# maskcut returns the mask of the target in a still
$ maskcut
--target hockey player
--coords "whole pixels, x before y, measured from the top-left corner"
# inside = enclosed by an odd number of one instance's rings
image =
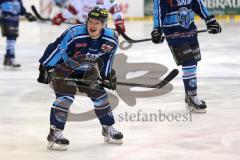
[[[219,24],[213,15],[210,15],[202,0],[154,0],[154,28],[151,34],[153,43],[162,43],[164,40],[162,34],[169,35],[176,33],[192,32],[196,32],[197,29],[194,23],[194,13],[195,13],[205,20],[206,25],[209,33],[212,34],[216,34],[221,32],[221,28]],[[183,81],[185,89],[185,102],[188,108],[193,112],[200,112],[205,113],[207,107],[206,103],[197,96],[197,77],[196,79],[197,64],[201,59],[200,49],[197,37],[197,34],[185,34],[185,35],[168,38],[166,38],[170,49],[172,53],[177,65],[182,65],[183,76]]]
[[[65,9],[64,8],[68,5],[68,0],[52,0],[51,3],[52,1],[51,6],[52,6],[50,16],[49,16],[51,19],[55,17],[54,16],[60,12],[63,12],[61,11]]]
[[[9,67],[14,67],[12,68],[20,67],[20,64],[15,63],[15,46],[16,40],[18,36],[19,28],[19,16],[25,16],[30,22],[32,21],[36,21],[36,19],[31,13],[27,12],[23,5],[21,0],[0,0],[0,9],[1,13],[0,18],[0,23],[2,31],[2,35],[7,38],[6,55],[5,53],[4,59],[4,63],[3,61],[4,66]]]
[[[88,15],[88,19],[86,25],[81,25],[81,24],[73,26],[68,29],[53,43],[48,46],[44,54],[40,60],[40,66],[39,68],[40,72],[38,82],[48,84],[51,80],[56,96],[56,100],[52,105],[50,117],[50,132],[47,138],[49,142],[48,149],[67,150],[66,145],[69,145],[69,140],[63,137],[62,132],[64,129],[69,109],[74,99],[77,89],[79,92],[86,93],[88,97],[90,97],[94,105],[95,112],[102,126],[102,134],[104,137],[106,143],[122,143],[123,134],[114,128],[113,129],[114,119],[108,99],[107,94],[103,87],[107,87],[112,90],[116,90],[116,77],[115,72],[112,68],[113,58],[118,46],[118,39],[117,35],[113,30],[106,28],[108,15],[108,11],[97,7],[90,11]],[[80,83],[75,83],[72,81],[57,79],[57,77],[65,77],[76,78],[83,81]],[[98,85],[96,80],[99,78],[109,82],[109,85],[103,86]],[[50,78],[53,74],[54,76]]]
[[[63,12],[58,14],[53,18],[52,23],[56,25],[59,25],[66,20],[72,18],[77,19],[77,22],[75,23],[85,23],[87,19],[88,12],[96,6],[109,10],[110,13],[112,14],[116,29],[120,35],[120,30],[124,32],[125,32],[124,20],[123,15],[118,4],[113,1],[115,0],[69,0],[69,3],[66,8]]]

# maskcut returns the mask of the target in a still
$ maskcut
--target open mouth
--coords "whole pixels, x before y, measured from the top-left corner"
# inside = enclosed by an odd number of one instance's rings
[[[98,30],[94,29],[90,29],[90,32],[96,32]]]

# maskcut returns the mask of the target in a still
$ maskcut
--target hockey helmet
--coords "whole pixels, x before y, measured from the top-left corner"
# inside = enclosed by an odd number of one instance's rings
[[[108,10],[100,8],[101,7],[96,7],[92,9],[88,14],[88,19],[91,18],[98,19],[102,21],[104,23],[107,21],[109,12]]]

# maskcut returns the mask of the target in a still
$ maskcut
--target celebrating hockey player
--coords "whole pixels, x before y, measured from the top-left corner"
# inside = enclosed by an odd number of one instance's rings
[[[202,0],[165,0],[167,1],[159,0],[154,0],[154,28],[151,34],[153,43],[163,43],[164,39],[162,34],[169,35],[177,33],[194,32],[196,33],[197,29],[194,23],[194,13],[195,13],[205,20],[206,25],[209,33],[212,34],[216,34],[221,32],[221,28],[213,15],[210,15]],[[185,34],[181,36],[166,38],[167,41],[177,65],[182,65],[183,76],[183,81],[185,89],[185,102],[190,110],[190,111],[195,112],[200,112],[205,113],[207,107],[206,103],[197,96],[197,80],[196,76],[197,68],[197,64],[201,59],[201,57],[197,34],[192,34]]]
[[[116,90],[116,78],[115,71],[112,69],[113,59],[118,46],[118,36],[113,30],[106,28],[108,15],[108,11],[97,7],[89,12],[86,25],[81,25],[81,24],[73,26],[66,30],[55,42],[50,44],[46,49],[44,54],[40,60],[40,66],[39,68],[40,72],[38,82],[48,84],[51,80],[56,96],[56,100],[51,108],[50,121],[50,132],[47,138],[49,142],[48,148],[50,149],[65,150],[70,141],[64,138],[62,132],[64,129],[68,114],[69,108],[73,102],[77,89],[79,92],[86,93],[88,97],[90,97],[94,105],[95,112],[102,126],[102,133],[107,143],[122,143],[123,134],[111,126],[115,123],[109,103],[107,94],[103,87],[106,87],[113,90]],[[108,85],[103,86],[98,83],[97,79],[101,79],[108,83]],[[78,78],[79,82],[68,80],[65,78]],[[58,79],[60,77],[64,78],[66,80]]]
[[[0,0],[0,9],[1,13],[0,18],[0,23],[2,31],[2,35],[7,38],[7,42],[6,53],[4,57],[4,63],[3,61],[4,66],[9,67],[14,67],[12,68],[20,67],[20,64],[15,63],[15,46],[16,40],[19,34],[19,16],[25,16],[30,22],[32,21],[36,21],[36,19],[31,13],[27,12],[23,5],[21,0]]]
[[[118,4],[113,1],[115,0],[69,0],[69,3],[62,13],[57,14],[54,18],[53,17],[52,23],[56,25],[59,25],[66,20],[72,18],[77,19],[77,22],[75,23],[85,23],[88,17],[88,12],[96,6],[109,10],[109,11],[112,15],[115,25],[117,32],[118,30],[119,35],[121,31],[125,32],[125,28],[123,15]]]

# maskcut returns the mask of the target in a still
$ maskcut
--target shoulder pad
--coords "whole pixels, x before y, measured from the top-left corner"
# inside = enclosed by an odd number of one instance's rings
[[[69,28],[69,30],[72,30],[70,31],[75,32],[73,33],[77,35],[82,34],[88,34],[87,30],[86,25],[75,25]]]
[[[109,28],[105,28],[104,31],[104,36],[113,37],[111,38],[118,39],[118,36],[114,30]]]

